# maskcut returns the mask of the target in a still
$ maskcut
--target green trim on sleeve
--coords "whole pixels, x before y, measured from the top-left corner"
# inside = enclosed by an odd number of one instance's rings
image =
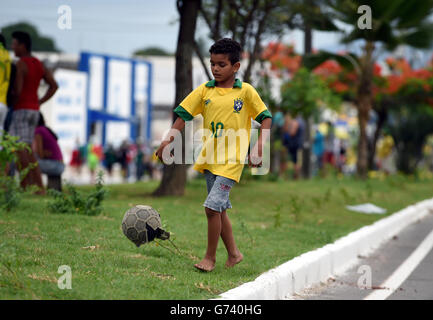
[[[266,118],[272,118],[272,116],[270,112],[268,111],[270,110],[265,110],[256,117],[255,120],[256,121],[260,123],[262,123],[262,121]]]
[[[234,86],[233,84],[233,88],[242,88],[242,81],[240,81],[240,80],[236,78],[235,81]]]
[[[174,112],[181,118],[185,121],[189,121],[193,119],[193,116],[180,105],[179,106],[175,108]]]

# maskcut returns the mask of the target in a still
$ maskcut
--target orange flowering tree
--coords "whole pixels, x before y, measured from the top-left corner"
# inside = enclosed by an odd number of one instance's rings
[[[433,85],[433,70],[431,65],[420,69],[413,69],[405,59],[396,59],[391,57],[385,60],[389,72],[384,76],[381,66],[376,63],[373,68],[372,97],[372,106],[377,115],[376,129],[374,135],[368,140],[369,152],[369,168],[374,170],[374,160],[377,142],[384,127],[393,136],[397,149],[397,167],[401,172],[410,173],[415,172],[416,166],[422,157],[422,148],[429,134],[433,133],[433,94],[431,89]],[[320,76],[334,92],[340,94],[344,99],[352,101],[356,98],[356,91],[358,76],[354,69],[345,67],[335,60],[329,59],[313,69],[314,73]]]
[[[386,76],[386,84],[379,93],[379,96],[386,97],[392,102],[389,108],[389,117],[385,128],[389,134],[391,134],[394,140],[397,152],[396,165],[399,170],[408,174],[416,172],[418,165],[423,157],[423,148],[429,135],[433,134],[433,94],[431,89],[433,86],[433,70],[431,65],[417,70],[412,69],[409,63],[404,59],[387,58],[386,62],[391,71],[390,75]]]
[[[371,94],[372,107],[377,116],[376,129],[373,136],[368,137],[368,163],[370,169],[374,169],[374,161],[377,142],[384,127],[392,135],[395,141],[401,142],[397,148],[397,168],[406,173],[413,172],[420,158],[422,147],[427,137],[433,130],[433,122],[429,115],[433,112],[433,62],[421,69],[413,69],[405,59],[397,59],[391,57],[385,60],[386,71],[377,63],[373,63]],[[314,93],[320,92],[316,84],[324,83],[333,93],[348,101],[356,103],[361,73],[356,69],[359,65],[359,58],[352,54],[342,53],[338,55],[328,54],[328,59],[323,59],[323,55],[316,61],[311,62],[311,56],[304,62],[301,56],[296,54],[293,46],[289,46],[279,43],[270,43],[263,52],[262,58],[269,62],[271,71],[279,77],[290,79],[282,87],[282,103],[297,113],[304,112],[311,112],[312,101]],[[305,63],[311,71],[311,75],[301,67]],[[323,82],[316,82],[317,77]],[[314,89],[307,86],[315,86]]]

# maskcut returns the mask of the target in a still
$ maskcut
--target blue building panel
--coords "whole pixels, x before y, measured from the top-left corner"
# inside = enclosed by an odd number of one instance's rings
[[[151,130],[150,126],[151,122],[152,105],[151,105],[152,64],[147,61],[135,59],[130,59],[119,57],[92,53],[86,52],[82,52],[80,57],[79,70],[88,74],[87,89],[87,141],[90,136],[92,123],[98,122],[102,124],[102,133],[101,140],[104,147],[107,141],[107,122],[111,121],[118,122],[128,123],[130,127],[129,134],[129,138],[133,141],[140,137],[146,141],[151,141]],[[103,60],[103,76],[98,74],[103,79],[95,79],[102,81],[102,105],[96,109],[91,107],[90,103],[92,79],[91,78],[95,76],[95,72],[91,72],[90,60],[94,57]],[[141,96],[146,97],[144,102],[145,119],[139,119],[137,112],[136,71],[138,65],[147,67],[147,79],[141,79],[147,85],[140,89],[146,92],[140,92]],[[120,89],[119,93],[115,92],[116,100],[120,100],[120,108],[115,109],[127,114],[121,115],[109,109],[109,81],[118,81]],[[122,74],[110,74],[110,63],[125,66],[129,65],[130,67],[124,69]],[[125,87],[129,81],[121,81],[122,76],[130,77],[129,87]],[[126,107],[129,103],[130,109],[125,107],[125,99],[127,99]],[[125,70],[131,70],[128,76]],[[142,126],[141,135],[139,131],[140,125]],[[128,96],[124,92],[129,92]]]

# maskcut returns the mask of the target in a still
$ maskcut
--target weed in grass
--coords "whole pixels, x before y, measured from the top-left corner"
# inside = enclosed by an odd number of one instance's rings
[[[316,210],[321,208],[322,204],[322,199],[319,197],[312,197],[311,199],[314,205],[315,209]]]
[[[328,188],[324,196],[324,202],[330,202],[332,198],[332,189],[330,188]]]
[[[365,186],[366,192],[366,199],[368,200],[373,198],[373,189],[371,184],[369,183],[371,182],[367,182]]]
[[[251,245],[254,245],[255,242],[254,239],[250,233],[244,221],[239,217],[238,220],[239,218],[240,225],[242,232],[247,234],[250,240]]]
[[[94,191],[89,193],[87,196],[80,193],[78,191],[75,187],[70,184],[66,185],[67,192],[66,193],[55,190],[49,190],[48,194],[54,197],[53,201],[48,203],[48,208],[50,212],[55,213],[82,214],[92,216],[100,214],[102,212],[102,208],[101,204],[107,194],[107,190],[103,187],[103,173],[101,170],[98,174],[97,181]]]
[[[300,200],[298,196],[294,195],[290,195],[289,200],[290,198],[289,202],[291,210],[291,214],[292,213],[294,217],[294,221],[297,223],[301,221],[301,211],[303,203]]]
[[[274,228],[279,228],[281,225],[281,210],[282,206],[281,204],[277,204],[274,208],[275,214],[273,215],[274,221]]]
[[[346,204],[350,203],[354,201],[354,198],[351,196],[350,195],[347,190],[343,187],[340,188],[340,193],[343,195],[344,201]]]

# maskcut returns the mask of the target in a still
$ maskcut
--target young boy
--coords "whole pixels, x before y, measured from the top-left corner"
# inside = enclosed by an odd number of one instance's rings
[[[232,208],[229,198],[229,193],[234,184],[239,181],[248,150],[251,124],[251,118],[261,123],[260,135],[256,144],[252,150],[249,159],[249,164],[254,167],[261,166],[262,146],[268,135],[272,120],[272,116],[254,88],[250,85],[235,78],[236,73],[240,67],[241,46],[233,39],[223,38],[210,47],[210,55],[211,71],[215,79],[201,85],[189,94],[175,110],[178,116],[165,140],[161,144],[156,153],[161,162],[164,148],[173,141],[176,130],[181,131],[185,125],[185,121],[189,121],[199,114],[203,115],[203,127],[209,130],[210,134],[204,144],[199,156],[193,168],[206,175],[208,195],[204,205],[208,223],[208,241],[206,254],[202,261],[194,266],[198,269],[208,272],[214,270],[218,242],[220,235],[229,254],[225,266],[232,267],[243,260],[243,256],[237,247],[234,239],[231,224],[226,212],[227,209]],[[229,131],[236,132],[243,130],[247,133],[247,142],[236,144],[235,148],[227,147],[223,144],[223,152],[229,152],[223,155],[223,161],[215,161],[214,153],[221,152],[220,142],[225,140],[225,133]],[[251,155],[258,155],[254,159]]]

